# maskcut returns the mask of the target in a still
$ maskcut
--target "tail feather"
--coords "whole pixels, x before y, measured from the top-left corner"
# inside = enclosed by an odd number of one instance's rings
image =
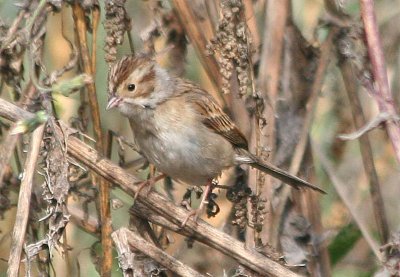
[[[246,155],[246,157],[241,157],[242,159],[239,158],[240,161],[246,163],[255,168],[266,173],[295,188],[298,189],[302,187],[306,187],[312,189],[321,193],[326,194],[326,192],[320,188],[302,179],[272,165],[262,161],[258,158],[252,154],[248,153],[250,155]]]

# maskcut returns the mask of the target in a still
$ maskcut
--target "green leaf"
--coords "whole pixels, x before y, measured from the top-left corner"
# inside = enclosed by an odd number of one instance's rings
[[[15,127],[11,130],[11,134],[14,135],[24,133],[31,132],[35,129],[40,125],[44,123],[48,120],[48,115],[44,112],[46,111],[38,111],[35,115],[34,117],[28,119],[22,120],[17,122]]]
[[[68,80],[64,80],[56,83],[52,86],[52,90],[61,94],[68,97],[72,92],[77,90],[86,85],[93,82],[93,80],[89,75],[85,74],[81,74],[73,78]]]
[[[355,244],[362,236],[360,231],[354,223],[350,223],[342,228],[334,239],[328,247],[329,252],[331,260],[331,264],[334,265],[339,261],[352,249]]]

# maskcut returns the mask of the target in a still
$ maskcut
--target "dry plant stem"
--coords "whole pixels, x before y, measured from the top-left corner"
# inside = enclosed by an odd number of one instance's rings
[[[44,125],[42,125],[33,131],[31,138],[31,142],[24,168],[23,177],[20,188],[16,218],[13,231],[10,255],[8,261],[8,265],[7,276],[12,277],[17,277],[18,275],[21,257],[29,214],[32,189],[32,182],[40,150],[40,145],[43,137]]]
[[[204,3],[206,7],[208,16],[210,21],[211,21],[214,31],[215,30],[217,29],[219,16],[219,10],[220,0],[215,0],[217,1],[205,1]]]
[[[179,226],[169,221],[160,215],[156,214],[155,212],[150,210],[146,208],[143,204],[138,203],[130,209],[130,213],[136,216],[145,218],[154,224],[158,225],[172,231],[187,237],[190,239],[194,239],[207,245],[214,247],[208,243],[208,239],[201,235],[201,234],[189,232],[187,230],[183,229]],[[269,258],[275,255],[272,253],[268,253],[268,249],[264,254]],[[247,276],[261,276],[255,273],[251,270],[252,274]],[[245,268],[247,267],[241,265]],[[262,277],[266,275],[261,275]]]
[[[113,240],[119,256],[119,265],[123,272],[124,276],[133,276],[138,277],[142,276],[147,277],[149,273],[145,271],[149,266],[149,262],[152,263],[151,268],[159,268],[158,264],[148,258],[139,257],[139,258],[135,257],[135,253],[131,252],[126,237],[116,236],[115,231],[112,235]],[[71,220],[80,228],[86,232],[100,237],[100,225],[99,221],[96,217],[88,215],[82,210],[76,207],[70,206],[69,205],[68,210],[71,216]],[[132,227],[135,232],[140,233],[147,241],[151,241],[160,248],[160,246],[154,233],[149,224],[145,219],[139,218],[132,214],[131,215],[131,223],[133,218],[135,221],[133,227],[130,223],[130,228]]]
[[[389,87],[384,57],[374,9],[374,0],[360,0],[360,5],[361,15],[364,25],[368,52],[372,68],[373,77],[376,85],[376,89],[373,94],[378,105],[380,112],[385,112],[391,115],[396,115],[397,113],[392,94]],[[397,160],[400,164],[400,127],[398,121],[387,121],[385,125],[390,139],[394,149]]]
[[[91,65],[92,75],[94,76],[96,75],[96,71],[97,51],[96,52],[97,46],[97,31],[99,23],[100,17],[100,9],[96,6],[95,5],[92,11],[92,44],[91,61]]]
[[[387,242],[389,235],[389,228],[380,187],[377,171],[376,170],[372,152],[371,145],[368,132],[359,138],[360,147],[364,168],[369,178],[369,185],[375,219],[379,232],[382,243]],[[356,79],[356,75],[350,62],[342,57],[341,56],[339,65],[351,106],[352,113],[355,126],[358,129],[362,128],[366,122],[358,94],[357,84],[353,81]],[[330,13],[336,14],[341,19],[346,20],[347,15],[340,11],[336,4],[336,2],[332,0],[326,0],[325,5]]]
[[[105,146],[106,144],[105,151],[105,156],[109,159],[111,159],[112,154],[113,136],[113,132],[110,130],[108,130],[106,134],[105,141]]]
[[[211,247],[218,250],[236,260],[241,264],[250,269],[261,274],[272,276],[285,276],[290,277],[299,276],[280,264],[275,262],[259,253],[248,250],[242,243],[219,230],[218,230],[201,220],[194,222],[190,219],[183,229],[187,232],[189,232],[196,238],[201,238],[201,241]],[[138,187],[133,184],[139,181],[136,177],[128,173],[110,161],[104,158],[98,152],[75,137],[69,136],[67,139],[67,148],[68,154],[106,179],[118,186],[132,196],[137,192]],[[187,215],[187,210],[176,206],[165,197],[154,191],[150,191],[146,197],[139,195],[138,201],[143,204],[146,208],[163,217],[167,220],[178,226],[182,224]],[[33,115],[0,98],[0,116],[12,121],[16,121],[25,118],[31,118]],[[62,135],[60,129],[55,130]]]
[[[135,55],[135,52],[133,39],[131,33],[130,29],[129,31],[128,29],[127,33],[129,44],[132,56],[133,55]]]
[[[231,79],[234,80],[232,87],[232,93],[222,95],[221,90],[222,86],[221,78],[220,69],[215,56],[208,56],[207,54],[206,47],[208,43],[214,36],[213,28],[211,20],[207,20],[201,19],[196,16],[197,11],[195,12],[193,7],[196,1],[176,0],[172,0],[177,15],[181,23],[185,30],[186,35],[189,37],[191,43],[192,43],[201,62],[212,83],[215,85],[217,93],[215,95],[223,108],[229,108],[233,115],[233,119],[238,122],[240,128],[246,132],[240,121],[243,119],[245,114],[247,115],[245,108],[235,92],[238,91],[237,80]],[[207,5],[213,5],[211,2]],[[243,120],[244,122],[248,122],[248,120]],[[249,125],[245,125],[246,128]]]
[[[334,27],[330,32],[327,38],[321,47],[321,54],[310,96],[306,105],[306,115],[304,121],[302,130],[299,141],[295,149],[289,170],[290,174],[297,174],[300,168],[309,139],[309,133],[313,118],[316,105],[324,80],[326,69],[329,63],[332,49],[332,43],[337,31]],[[280,226],[284,210],[286,203],[289,198],[292,191],[291,187],[285,186],[280,196],[280,201],[274,212],[274,221],[271,225],[272,229],[270,230],[271,234],[271,244],[273,247],[277,247],[279,242],[279,228],[275,228],[272,226]]]
[[[385,244],[388,240],[390,235],[389,227],[385,210],[383,198],[381,192],[379,181],[374,161],[370,140],[368,134],[364,134],[359,139],[361,153],[364,167],[369,179],[369,186],[375,219],[380,235],[381,243]],[[359,129],[363,127],[366,122],[358,94],[357,84],[353,81],[356,77],[349,61],[345,60],[340,64],[340,68],[347,92],[350,101],[353,118],[356,128]]]
[[[21,10],[18,14],[17,18],[15,19],[9,29],[5,38],[3,38],[3,46],[0,50],[1,51],[5,49],[7,47],[14,37],[18,29],[20,24],[24,18],[26,14],[26,12],[25,10]]]
[[[245,248],[243,244],[229,236],[200,220],[196,222],[189,220],[184,228],[188,231],[196,234],[196,236],[202,236],[204,241],[210,246],[228,255],[247,267],[261,274],[269,274],[272,276],[298,276],[284,267],[260,254],[251,252]],[[93,149],[89,147],[74,137],[68,138],[68,150],[69,154],[79,161],[86,165],[108,180],[119,186],[133,197],[139,188],[132,184],[138,181],[134,176],[127,173],[122,169],[111,162],[103,158]],[[170,221],[180,226],[187,216],[187,210],[176,206],[163,196],[151,190],[145,198],[139,195],[138,200],[143,203],[146,207],[158,213]]]
[[[139,234],[146,240],[159,248],[163,248],[158,240],[157,236],[148,221],[142,217],[138,217],[136,216],[132,213],[130,213],[130,217],[129,228],[130,230]]]
[[[144,239],[148,243],[158,248],[162,249],[161,245],[158,238],[150,224],[145,218],[138,217],[131,213],[130,215],[129,230],[136,233]],[[131,268],[134,269],[134,275],[139,277],[141,272],[143,276],[147,276],[150,274],[146,270],[149,266],[155,269],[159,269],[160,265],[156,261],[150,257],[140,257],[143,256],[141,249],[137,250],[134,257],[133,256],[134,267]],[[167,275],[162,272],[158,275],[161,277],[166,277]],[[130,251],[128,242],[127,242],[126,245]],[[125,236],[123,240],[128,240]],[[140,253],[136,253],[139,251]],[[121,266],[121,259],[120,264]]]
[[[259,90],[261,91],[264,102],[264,109],[261,115],[262,119],[266,121],[266,126],[259,126],[261,122],[256,122],[253,131],[253,137],[255,137],[255,146],[256,154],[260,155],[259,151],[260,147],[267,149],[275,149],[275,106],[279,88],[279,83],[281,71],[281,59],[283,50],[284,38],[284,33],[286,26],[289,10],[290,1],[286,0],[279,1],[268,1],[266,7],[264,29],[265,27],[263,44],[261,53],[259,75]],[[271,199],[271,184],[272,178],[256,171],[256,193],[267,199]],[[272,215],[270,212],[260,236],[266,240],[270,241],[270,231],[273,227],[269,224],[272,222]],[[272,160],[273,156],[271,152],[267,160]],[[250,243],[251,238],[246,238],[246,242]],[[258,117],[255,121],[259,121]]]
[[[121,228],[112,234],[114,241],[119,238],[124,238],[128,242],[130,246],[142,252],[162,265],[180,276],[187,277],[204,277],[205,275],[199,273],[194,270],[181,262],[147,241],[139,235],[137,233],[133,232],[126,228]]]
[[[213,56],[206,56],[206,46],[209,40],[213,34],[211,23],[207,20],[209,22],[204,22],[205,26],[200,26],[200,23],[193,10],[192,5],[194,1],[176,0],[172,0],[175,9],[179,18],[182,23],[189,38],[196,50],[196,53],[199,55],[201,62],[213,83],[219,87],[219,80],[218,76],[220,76],[218,63]]]
[[[220,82],[220,78],[219,67],[215,57],[206,55],[206,47],[208,43],[209,39],[213,38],[213,31],[211,23],[209,20],[203,20],[202,24],[196,16],[192,8],[192,6],[194,1],[180,0],[172,0],[175,9],[181,23],[184,28],[186,33],[194,47],[198,56],[199,56],[201,62],[210,79],[217,88],[221,88]]]
[[[9,133],[8,133],[0,146],[0,187],[2,186],[3,182],[2,182],[7,168],[7,164],[8,164],[12,156],[15,152],[14,150],[20,137],[20,135],[13,135]]]
[[[118,262],[121,269],[124,277],[131,277],[136,276],[140,277],[144,275],[140,272],[138,275],[138,271],[142,271],[142,268],[139,268],[134,264],[135,254],[131,251],[126,234],[119,232],[118,233],[119,229],[111,234],[116,249],[118,254]]]
[[[136,205],[131,207],[130,212],[130,213],[139,218],[144,218],[148,220],[148,221],[172,231],[180,234],[187,237],[191,237],[194,235],[190,232],[189,232],[180,226],[173,223],[167,220],[167,219],[151,210],[147,209],[145,205],[139,202],[134,204]],[[197,240],[201,241],[197,236],[196,239]]]
[[[0,147],[0,188],[2,183],[2,182],[6,168],[6,166],[11,158],[13,154],[19,138],[21,136],[17,135],[13,135],[9,133],[8,133]],[[19,104],[24,109],[28,106],[31,101],[31,100],[36,92],[36,88],[30,81],[26,88],[26,91],[23,96]]]
[[[253,61],[257,61],[258,59],[259,50],[260,44],[260,37],[259,32],[257,26],[257,19],[254,13],[254,11],[253,4],[251,0],[243,0],[243,3],[245,7],[245,17],[248,28],[251,34],[252,41],[253,47],[254,45],[255,54],[253,57]]]
[[[101,230],[102,235],[101,240],[103,252],[103,257],[101,265],[101,275],[104,277],[111,276],[112,260],[111,221],[109,197],[109,188],[107,182],[95,175],[95,183],[99,185],[99,200],[100,208]],[[78,37],[81,56],[84,72],[90,76],[93,76],[92,63],[89,54],[87,42],[87,32],[85,18],[85,14],[82,8],[76,1],[72,7]],[[92,83],[87,85],[88,97],[93,125],[94,133],[94,137],[96,141],[96,149],[103,154],[104,147],[101,128],[99,107],[98,105],[95,85]]]
[[[324,170],[327,174],[346,207],[347,207],[355,222],[359,228],[364,238],[367,242],[378,261],[382,262],[383,260],[382,254],[379,250],[379,246],[370,233],[366,224],[359,211],[350,198],[350,194],[347,189],[347,185],[339,179],[335,173],[336,171],[333,166],[323,153],[319,146],[316,142],[311,143],[314,151]]]
[[[140,203],[136,203],[130,210],[130,213],[138,217],[145,218],[151,222],[155,224],[177,233],[187,237],[190,239],[194,239],[212,247],[209,243],[207,238],[198,233],[194,233],[184,229],[177,225],[169,221],[160,215],[155,213],[154,211],[150,210]],[[266,252],[268,253],[264,253],[269,257],[275,254]]]

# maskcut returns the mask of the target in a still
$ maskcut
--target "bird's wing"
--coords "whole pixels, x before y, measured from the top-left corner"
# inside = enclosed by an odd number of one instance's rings
[[[225,112],[221,109],[212,96],[205,91],[199,88],[195,85],[190,83],[186,83],[181,86],[186,87],[185,91],[184,96],[193,106],[203,118],[203,124],[218,134],[222,135],[224,137],[234,146],[238,148],[248,149],[248,142],[244,136]]]

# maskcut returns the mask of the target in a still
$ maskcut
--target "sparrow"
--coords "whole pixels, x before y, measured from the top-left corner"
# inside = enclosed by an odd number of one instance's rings
[[[106,109],[117,108],[123,116],[127,117],[133,131],[135,142],[143,156],[161,172],[175,180],[181,181],[190,185],[207,186],[198,211],[203,208],[207,198],[207,194],[212,190],[212,180],[220,175],[223,170],[236,165],[247,164],[270,175],[295,188],[309,188],[324,193],[322,189],[273,165],[266,162],[249,151],[247,141],[245,137],[230,118],[222,109],[211,95],[197,85],[184,79],[170,75],[165,69],[161,68],[152,57],[145,55],[126,56],[110,66],[108,78],[108,103]]]

